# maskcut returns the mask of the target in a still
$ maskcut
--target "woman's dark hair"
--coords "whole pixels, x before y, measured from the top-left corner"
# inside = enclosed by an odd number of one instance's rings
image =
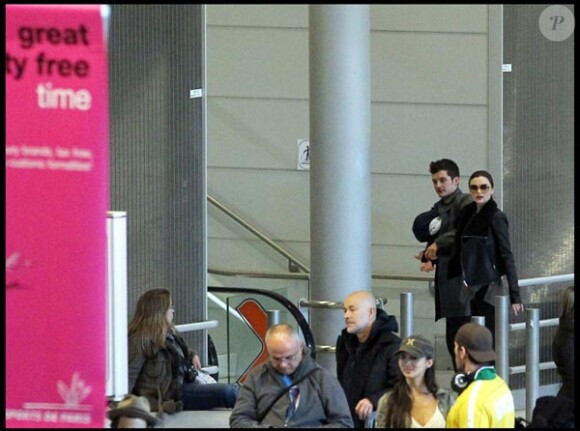
[[[386,428],[407,428],[406,418],[410,416],[412,407],[411,390],[406,381],[404,375],[399,374],[387,402]],[[439,388],[436,382],[435,375],[435,365],[433,361],[433,365],[425,370],[424,379],[427,390],[435,396]]]
[[[473,178],[479,177],[483,177],[487,178],[490,183],[492,189],[493,187],[494,189],[494,183],[493,178],[490,173],[484,170],[478,170],[471,174],[470,179],[469,177],[468,185],[470,185]]]

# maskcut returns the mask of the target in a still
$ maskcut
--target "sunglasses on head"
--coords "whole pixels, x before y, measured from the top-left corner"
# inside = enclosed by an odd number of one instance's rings
[[[487,184],[477,185],[473,184],[469,186],[469,187],[471,191],[476,191],[480,190],[482,191],[486,191],[490,189],[490,186]]]

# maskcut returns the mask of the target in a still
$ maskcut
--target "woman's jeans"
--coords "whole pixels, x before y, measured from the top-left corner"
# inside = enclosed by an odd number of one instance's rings
[[[214,383],[216,384],[197,384],[193,383],[184,383],[182,387],[182,401],[184,410],[209,410],[215,408],[233,408],[239,393],[240,385],[236,384]]]

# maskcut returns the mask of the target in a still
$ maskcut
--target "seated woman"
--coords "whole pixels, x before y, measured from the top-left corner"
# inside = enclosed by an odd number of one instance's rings
[[[432,343],[420,335],[413,335],[403,339],[397,352],[399,367],[402,373],[392,389],[379,399],[376,415],[376,428],[445,428],[447,414],[455,399],[447,390],[438,387],[435,380],[434,351]]]
[[[134,315],[129,325],[129,392],[148,398],[152,411],[170,413],[185,410],[206,410],[219,407],[233,408],[239,392],[239,385],[219,383],[211,384],[199,384],[191,370],[192,365],[196,370],[201,368],[200,357],[186,343],[177,331],[173,323],[174,309],[169,289],[159,288],[147,291],[139,298]]]

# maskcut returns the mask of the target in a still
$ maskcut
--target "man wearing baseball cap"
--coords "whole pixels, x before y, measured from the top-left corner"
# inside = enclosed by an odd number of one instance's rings
[[[452,387],[461,393],[449,412],[446,422],[446,428],[515,428],[515,411],[513,397],[510,389],[504,380],[496,374],[495,368],[492,364],[496,357],[493,347],[492,335],[487,327],[474,323],[467,323],[460,327],[455,337],[454,348],[455,360],[459,374],[455,375],[452,382]]]

